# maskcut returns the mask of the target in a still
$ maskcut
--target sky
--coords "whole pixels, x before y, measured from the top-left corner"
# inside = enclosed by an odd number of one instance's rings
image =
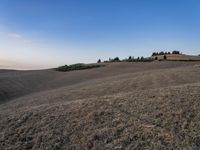
[[[179,50],[187,54],[200,54],[200,0],[0,0],[0,68],[27,69],[39,69],[55,67],[60,65],[78,63],[89,63],[96,62],[99,58],[103,60],[107,60],[111,57],[117,57],[124,58],[130,56],[150,56],[153,51],[166,51]]]

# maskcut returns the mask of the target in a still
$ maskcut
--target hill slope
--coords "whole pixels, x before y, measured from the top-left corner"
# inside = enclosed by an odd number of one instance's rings
[[[152,62],[150,63],[117,63],[109,64],[105,67],[95,69],[69,72],[57,72],[53,70],[4,72],[0,73],[0,96],[2,104],[0,106],[0,149],[100,149],[174,149],[179,148],[192,149],[199,149],[200,135],[199,130],[200,118],[200,62]]]

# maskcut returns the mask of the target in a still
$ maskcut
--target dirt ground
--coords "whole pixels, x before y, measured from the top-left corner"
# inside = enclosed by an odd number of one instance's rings
[[[98,149],[102,150],[109,149],[137,149],[200,149],[200,62],[180,62],[163,61],[157,62],[110,63],[103,67],[87,70],[67,72],[59,72],[52,70],[24,71],[20,71],[0,70],[0,149],[57,149]]]

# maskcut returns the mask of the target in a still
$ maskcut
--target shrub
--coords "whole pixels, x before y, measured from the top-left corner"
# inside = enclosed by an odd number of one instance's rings
[[[165,61],[167,58],[167,56],[165,55],[163,57]]]
[[[79,70],[90,69],[104,66],[102,65],[89,64],[85,64],[79,63],[78,64],[68,65],[70,66],[67,65],[61,66],[55,69],[58,71],[64,71],[62,72],[68,71]]]

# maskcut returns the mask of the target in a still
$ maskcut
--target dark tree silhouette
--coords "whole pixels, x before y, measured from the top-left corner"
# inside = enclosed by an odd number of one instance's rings
[[[120,61],[119,57],[116,57],[112,60],[115,62],[119,62]]]
[[[155,56],[159,54],[157,52],[154,52],[153,51],[152,56]]]
[[[100,58],[97,62],[97,63],[101,63],[101,59]]]
[[[180,52],[178,51],[172,51],[172,54],[180,54]]]
[[[164,52],[162,51],[158,54],[163,55],[164,55]]]

